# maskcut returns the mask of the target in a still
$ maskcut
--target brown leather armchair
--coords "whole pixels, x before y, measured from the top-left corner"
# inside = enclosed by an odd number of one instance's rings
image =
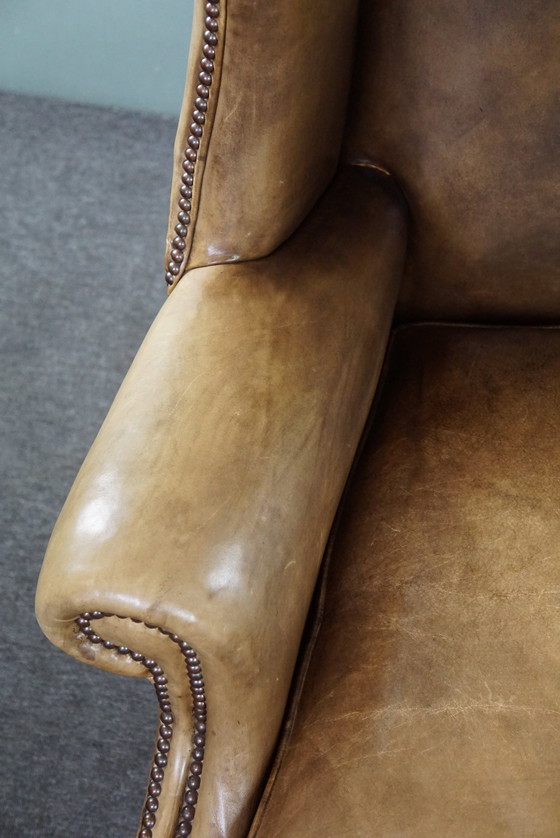
[[[560,7],[554,0],[442,0],[382,2],[347,0],[216,0],[198,3],[184,106],[177,139],[166,275],[172,293],[150,331],[78,476],[52,536],[37,592],[37,616],[48,638],[79,660],[123,674],[154,679],[161,717],[140,837],[276,838],[427,836],[557,836],[560,831],[559,658],[560,550],[560,348],[558,62]],[[324,551],[331,560],[300,646]],[[373,403],[372,419],[360,458],[355,457]]]

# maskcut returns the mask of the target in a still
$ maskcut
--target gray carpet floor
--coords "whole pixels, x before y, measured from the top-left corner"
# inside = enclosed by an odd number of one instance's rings
[[[1,435],[0,674],[0,834],[1,838],[121,838],[134,835],[149,767],[156,716],[155,699],[147,682],[117,677],[80,664],[53,648],[40,632],[33,615],[34,587],[50,531],[76,472],[153,317],[165,298],[162,272],[175,120],[0,93],[0,431]]]

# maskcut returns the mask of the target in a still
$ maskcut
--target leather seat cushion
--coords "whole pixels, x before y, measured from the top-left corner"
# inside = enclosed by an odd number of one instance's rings
[[[467,838],[558,837],[560,828],[560,329],[414,326],[396,332],[389,355],[387,375],[374,424],[352,482],[328,574],[325,611],[291,735],[252,833],[259,838],[324,838],[334,836],[401,838]]]

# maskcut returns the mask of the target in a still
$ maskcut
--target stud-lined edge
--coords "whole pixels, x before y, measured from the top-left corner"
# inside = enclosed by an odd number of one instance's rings
[[[107,617],[126,618],[121,615],[98,611],[83,612],[75,621],[79,631],[89,642],[128,657],[144,666],[153,681],[160,710],[159,725],[150,777],[137,838],[152,838],[163,781],[173,734],[173,713],[164,672],[154,659],[149,658],[124,646],[119,646],[102,638],[92,627],[91,622]],[[191,646],[176,635],[160,627],[142,623],[148,629],[160,632],[178,646],[184,658],[193,702],[192,712],[194,729],[189,769],[174,838],[185,838],[191,834],[201,778],[206,740],[207,706],[201,664],[195,651]]]
[[[165,279],[170,292],[178,281],[190,246],[189,235],[191,230],[193,189],[200,147],[205,134],[205,126],[207,122],[208,102],[216,68],[215,62],[221,33],[219,24],[220,10],[220,0],[214,0],[205,3],[205,25],[195,97],[191,114],[190,131],[181,164],[183,171],[181,178],[180,195],[174,230],[176,235],[168,244]]]

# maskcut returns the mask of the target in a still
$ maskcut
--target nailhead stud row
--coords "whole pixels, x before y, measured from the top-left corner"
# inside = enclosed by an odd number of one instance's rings
[[[182,162],[183,172],[181,178],[180,196],[174,231],[176,235],[171,242],[171,248],[167,258],[165,279],[168,286],[172,286],[180,272],[185,258],[185,252],[191,220],[192,199],[195,168],[207,118],[208,104],[215,66],[216,51],[219,33],[220,0],[214,0],[205,3],[205,28],[203,38],[202,54],[199,63],[198,83],[196,87],[196,95],[191,115],[190,131]]]
[[[159,726],[150,778],[142,814],[141,823],[137,838],[152,838],[162,786],[173,734],[173,714],[167,686],[167,679],[161,667],[153,660],[124,646],[119,646],[102,638],[92,626],[92,622],[110,616],[126,619],[120,615],[97,611],[83,612],[75,621],[80,632],[89,642],[128,657],[145,667],[153,681],[159,706]],[[201,779],[206,739],[207,706],[201,665],[197,655],[191,646],[176,635],[156,626],[144,624],[149,629],[157,631],[166,636],[179,647],[184,659],[192,697],[193,735],[189,769],[178,821],[175,832],[175,838],[185,838],[191,834]]]

